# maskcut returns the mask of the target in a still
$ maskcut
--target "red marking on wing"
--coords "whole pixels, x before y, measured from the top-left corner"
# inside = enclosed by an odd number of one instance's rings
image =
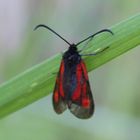
[[[81,60],[80,64],[77,65],[76,72],[76,76],[77,82],[76,80],[77,85],[76,83],[76,88],[72,95],[71,100],[72,102],[70,107],[70,111],[77,117],[82,119],[86,119],[91,117],[94,111],[94,104],[92,95],[89,83],[88,76],[87,72],[86,67],[83,61]]]
[[[83,74],[86,80],[88,80],[88,76],[85,63],[82,61],[81,60],[81,65],[83,72]]]
[[[58,80],[59,84],[59,91],[61,96],[64,97],[63,83],[63,79],[64,69],[64,62],[62,61],[61,63],[59,73],[60,71],[59,76],[59,82]]]
[[[86,67],[83,61],[81,59],[81,62],[77,65],[76,72],[77,85],[76,88],[73,93],[72,97],[72,101],[77,103],[81,106],[85,108],[87,108],[91,106],[92,105],[92,101],[94,100],[90,99],[90,97],[92,98],[91,92],[88,79],[88,75],[87,72]]]
[[[57,104],[59,100],[59,94],[57,90],[55,90],[54,93],[54,100]]]
[[[82,106],[85,108],[89,108],[90,104],[90,99],[88,98],[83,98],[82,101]]]

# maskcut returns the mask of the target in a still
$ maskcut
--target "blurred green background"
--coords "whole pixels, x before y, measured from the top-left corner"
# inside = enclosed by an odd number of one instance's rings
[[[94,116],[88,120],[81,120],[76,118],[68,111],[61,115],[58,115],[53,111],[51,99],[52,94],[48,96],[1,120],[0,121],[0,140],[86,140],[140,140],[140,88],[139,84],[140,74],[139,56],[140,52],[140,48],[138,47],[134,49],[106,64],[90,73],[89,74],[91,86],[96,106],[96,110]],[[29,0],[31,1],[26,0],[22,1],[16,0],[9,1],[7,0],[0,0],[0,19],[1,23],[0,30],[0,84],[29,68],[52,56],[57,53],[62,51],[68,47],[66,43],[61,40],[51,33],[46,30],[41,29],[34,32],[33,29],[37,24],[43,23],[48,25],[54,29],[57,32],[65,37],[70,42],[77,42],[83,39],[89,35],[101,29],[109,27],[123,20],[136,14],[140,13],[140,0],[91,0],[86,1],[84,0]]]

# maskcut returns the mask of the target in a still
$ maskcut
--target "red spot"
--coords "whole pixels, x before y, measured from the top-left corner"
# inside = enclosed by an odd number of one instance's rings
[[[86,96],[87,92],[87,85],[85,81],[82,87],[82,91],[84,96]]]
[[[76,72],[77,82],[80,82],[81,81],[82,73],[82,69],[80,64],[78,64],[77,67]]]
[[[60,75],[59,79],[60,77],[59,81],[60,79],[59,83],[60,81],[59,88],[60,94],[63,98],[64,96],[63,84],[63,80],[64,66],[64,62],[62,60],[60,67]]]
[[[60,67],[60,75],[63,75],[64,71],[64,62],[62,60]]]
[[[59,95],[57,91],[55,91],[54,96],[54,101],[57,103],[59,100]]]
[[[72,100],[76,100],[80,98],[81,91],[81,87],[80,84],[78,84],[73,94],[72,99]]]
[[[61,80],[59,87],[60,94],[63,98],[64,97],[64,93],[62,81]]]
[[[88,80],[88,77],[86,67],[84,62],[82,61],[81,60],[81,64],[83,71],[85,79]]]
[[[90,100],[86,98],[83,98],[82,101],[82,105],[84,108],[88,108],[90,105]]]

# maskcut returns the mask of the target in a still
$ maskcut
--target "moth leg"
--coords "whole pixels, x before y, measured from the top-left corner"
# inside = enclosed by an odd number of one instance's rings
[[[97,52],[90,54],[81,54],[81,56],[88,56],[93,55],[97,55],[103,52],[109,48],[109,46],[108,46],[104,48],[99,51],[98,49]]]

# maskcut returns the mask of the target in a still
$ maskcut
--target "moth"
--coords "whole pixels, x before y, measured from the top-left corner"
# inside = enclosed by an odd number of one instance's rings
[[[69,45],[69,47],[67,51],[63,54],[59,70],[57,76],[52,99],[53,103],[53,107],[56,113],[59,114],[63,113],[67,108],[68,108],[73,115],[81,119],[85,119],[89,118],[93,115],[94,111],[94,102],[89,82],[89,80],[86,66],[83,59],[82,60],[82,55],[79,53],[83,50],[78,51],[77,46],[86,41],[101,33],[105,32],[109,32],[113,35],[112,31],[108,29],[104,29],[96,33],[89,36],[83,40],[75,44],[70,43],[65,39],[48,26],[43,24],[40,24],[35,27],[35,30],[41,27],[43,27],[49,30],[59,37]],[[102,51],[92,54],[84,54],[87,55],[95,55],[100,52],[104,51],[105,47]]]

